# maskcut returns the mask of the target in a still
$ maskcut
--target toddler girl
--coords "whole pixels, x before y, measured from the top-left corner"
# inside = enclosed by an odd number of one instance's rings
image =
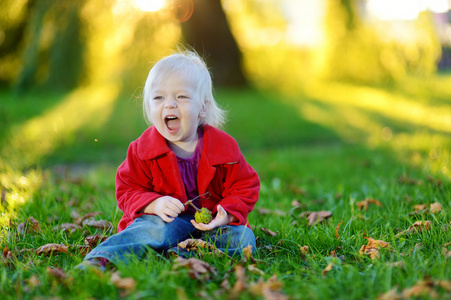
[[[224,123],[224,112],[218,107],[212,94],[212,81],[206,66],[198,54],[188,51],[169,56],[159,61],[151,70],[145,83],[143,106],[145,116],[152,125],[136,140],[130,144],[126,159],[118,168],[116,179],[116,195],[118,206],[124,214],[118,225],[117,233],[92,250],[85,258],[84,264],[95,265],[103,268],[107,262],[116,264],[129,261],[132,256],[142,257],[148,247],[160,252],[171,250],[184,256],[177,244],[186,239],[195,236],[215,244],[217,248],[230,255],[240,255],[244,247],[252,244],[252,249],[256,250],[255,237],[248,224],[247,217],[257,201],[260,184],[257,174],[245,160],[235,140],[224,132],[216,128]],[[184,203],[192,199],[195,206],[207,208],[213,212],[213,219],[209,224],[197,223],[194,219],[194,209]]]

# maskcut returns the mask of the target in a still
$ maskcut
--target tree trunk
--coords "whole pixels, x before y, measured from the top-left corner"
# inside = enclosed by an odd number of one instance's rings
[[[186,2],[190,3],[191,7],[179,7],[179,15],[189,17],[186,12],[193,8],[191,17],[185,22],[181,24],[183,37],[186,43],[195,49],[206,61],[211,71],[215,86],[245,86],[247,82],[243,74],[242,67],[242,56],[237,44],[231,32],[224,12],[220,0],[190,0],[182,2]]]

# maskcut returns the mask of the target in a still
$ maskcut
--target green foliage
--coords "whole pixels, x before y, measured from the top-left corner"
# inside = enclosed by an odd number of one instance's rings
[[[80,84],[81,77],[84,70],[84,45],[81,18],[80,16],[83,5],[83,1],[71,2],[59,1],[61,2],[43,1],[37,1],[32,6],[30,21],[26,31],[28,40],[23,56],[23,61],[22,70],[19,75],[16,82],[16,87],[18,90],[29,89],[30,87],[42,85],[49,88],[66,90],[74,87]]]
[[[328,2],[325,20],[325,26],[327,45],[324,55],[323,76],[333,79],[341,79],[362,82],[376,82],[397,80],[408,74],[430,75],[435,72],[441,50],[434,26],[432,16],[428,13],[422,13],[417,20],[396,23],[384,22],[377,23],[362,19],[357,13],[357,1],[352,0],[346,1],[336,1],[332,0]],[[404,33],[404,38],[392,36],[392,32],[397,28]]]

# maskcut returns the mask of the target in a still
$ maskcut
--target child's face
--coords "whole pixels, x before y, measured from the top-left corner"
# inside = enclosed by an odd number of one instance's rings
[[[174,73],[169,76],[165,81],[160,84],[153,87],[150,96],[151,118],[159,133],[169,141],[185,149],[184,143],[192,143],[197,142],[197,129],[199,125],[201,117],[205,117],[205,112],[203,109],[202,101],[199,97],[195,87],[186,76],[182,74]]]

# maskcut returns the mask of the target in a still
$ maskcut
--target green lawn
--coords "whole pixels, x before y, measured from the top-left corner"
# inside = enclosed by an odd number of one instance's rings
[[[229,121],[225,130],[237,139],[247,160],[258,172],[262,182],[260,198],[249,219],[257,238],[258,251],[253,259],[237,260],[205,253],[198,257],[217,270],[192,280],[193,269],[151,251],[145,259],[118,268],[122,281],[110,273],[76,272],[72,268],[82,261],[88,235],[111,235],[115,230],[86,225],[72,231],[62,229],[61,224],[78,222],[89,213],[98,212],[93,219],[111,222],[115,227],[121,216],[114,198],[114,172],[124,158],[129,142],[137,138],[146,127],[141,110],[141,99],[134,93],[121,92],[112,86],[83,88],[66,94],[32,93],[18,96],[7,90],[0,91],[0,137],[1,239],[3,252],[0,268],[0,288],[2,299],[41,298],[58,297],[62,299],[112,298],[209,299],[375,299],[391,291],[394,297],[386,299],[451,297],[451,226],[451,74],[427,79],[410,79],[390,87],[362,86],[340,83],[316,83],[293,95],[253,90],[218,90],[215,97],[229,112]],[[324,210],[329,216],[324,222],[309,224],[305,214]],[[389,247],[361,247],[370,243],[369,238],[389,242]],[[61,244],[62,253],[38,248],[49,243]],[[430,226],[412,227],[416,221],[431,221]],[[367,208],[359,208],[360,201],[372,199]],[[430,207],[439,202],[441,210]]]

